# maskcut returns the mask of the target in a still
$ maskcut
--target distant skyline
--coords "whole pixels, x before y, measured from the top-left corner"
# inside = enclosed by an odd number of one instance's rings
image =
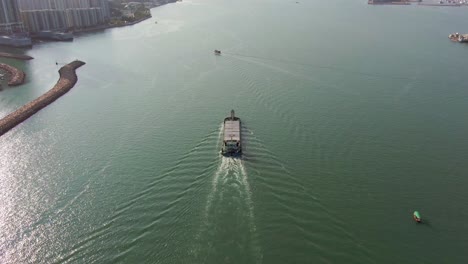
[[[104,23],[110,19],[110,11],[108,1],[104,0],[18,0],[22,20],[28,31],[33,33],[45,30],[67,30],[73,28],[82,28],[99,25]]]
[[[83,8],[100,7],[107,5],[108,7],[108,1],[104,0],[18,0],[19,7],[21,11],[32,10],[56,9],[62,10],[65,9]]]

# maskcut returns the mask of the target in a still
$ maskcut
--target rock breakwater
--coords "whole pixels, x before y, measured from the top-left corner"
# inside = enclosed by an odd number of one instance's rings
[[[8,83],[9,86],[15,86],[23,84],[25,80],[25,73],[22,71],[16,68],[6,64],[0,63],[0,69],[2,69],[8,72],[11,76],[11,77]]]
[[[0,120],[0,136],[1,136],[17,125],[24,121],[36,113],[43,108],[50,104],[69,91],[76,83],[78,79],[76,73],[76,69],[86,64],[82,61],[76,60],[60,68],[59,72],[60,76],[58,81],[53,88],[44,94],[1,119]]]

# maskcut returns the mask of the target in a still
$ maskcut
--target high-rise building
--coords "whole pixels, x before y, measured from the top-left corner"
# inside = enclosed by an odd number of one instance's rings
[[[111,14],[108,0],[90,0],[90,3],[91,7],[101,8],[104,18],[106,21],[110,19]]]
[[[18,3],[20,11],[40,10],[52,9],[52,5],[51,5],[54,0],[18,0]]]
[[[22,18],[26,26],[30,32],[35,32],[47,30],[63,30],[89,27],[98,25],[110,20],[110,9],[108,0],[18,0]]]
[[[90,1],[88,0],[53,0],[55,4],[55,9],[63,10],[68,9],[74,9],[79,8],[81,9],[86,8],[90,8]]]
[[[0,34],[10,34],[24,31],[24,27],[20,16],[18,4],[16,0],[0,0]]]
[[[20,11],[38,10],[53,9],[61,10],[79,8],[88,8],[95,7],[102,8],[105,13],[109,11],[109,0],[17,0]]]
[[[24,24],[29,31],[29,32],[34,33],[41,31],[56,30],[65,30],[68,26],[64,10],[55,10],[50,9],[46,10],[40,10],[22,11],[21,14]]]
[[[66,17],[69,28],[76,29],[84,28],[101,24],[104,22],[102,11],[100,8],[85,8],[83,9],[69,9],[65,10]]]

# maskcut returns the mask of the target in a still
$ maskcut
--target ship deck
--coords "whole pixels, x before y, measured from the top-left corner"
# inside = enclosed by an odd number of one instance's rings
[[[240,120],[226,120],[224,123],[224,141],[232,140],[239,141],[240,141]]]

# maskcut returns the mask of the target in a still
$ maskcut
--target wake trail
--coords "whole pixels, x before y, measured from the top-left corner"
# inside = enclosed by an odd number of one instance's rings
[[[370,73],[361,71],[357,71],[338,67],[334,66],[329,66],[317,65],[278,58],[271,58],[249,55],[239,54],[237,53],[223,52],[223,55],[229,55],[232,57],[257,59],[258,60],[269,61],[273,62],[291,64],[308,67],[310,68],[323,69],[335,71],[370,77],[384,79],[388,79],[408,81],[419,82],[432,82],[435,80],[418,79],[407,77],[399,76],[395,76],[377,73]]]
[[[243,254],[247,259],[252,260],[256,263],[260,263],[263,256],[261,248],[258,242],[258,236],[255,221],[254,206],[247,172],[241,159],[225,157],[221,157],[218,167],[213,174],[212,179],[211,186],[204,209],[203,217],[199,231],[196,237],[194,253],[196,258],[201,262],[205,262],[209,259],[218,259],[223,252],[228,255],[231,254]],[[229,238],[217,243],[220,237],[227,237]]]
[[[258,237],[257,228],[255,222],[254,206],[252,198],[251,188],[248,179],[248,175],[242,160],[236,160],[238,163],[238,167],[240,170],[240,179],[245,193],[249,219],[249,224],[250,230],[252,237],[253,242],[252,249],[256,264],[257,263],[261,263],[263,255],[260,245],[258,243],[259,238]]]
[[[220,179],[220,176],[223,174],[222,178],[225,178],[229,173],[228,166],[229,168],[229,163],[227,159],[223,159],[214,174],[212,182],[212,188],[208,196],[207,203],[205,209],[205,221],[208,217],[208,214],[211,208],[212,203],[214,198],[214,196],[217,192]]]

